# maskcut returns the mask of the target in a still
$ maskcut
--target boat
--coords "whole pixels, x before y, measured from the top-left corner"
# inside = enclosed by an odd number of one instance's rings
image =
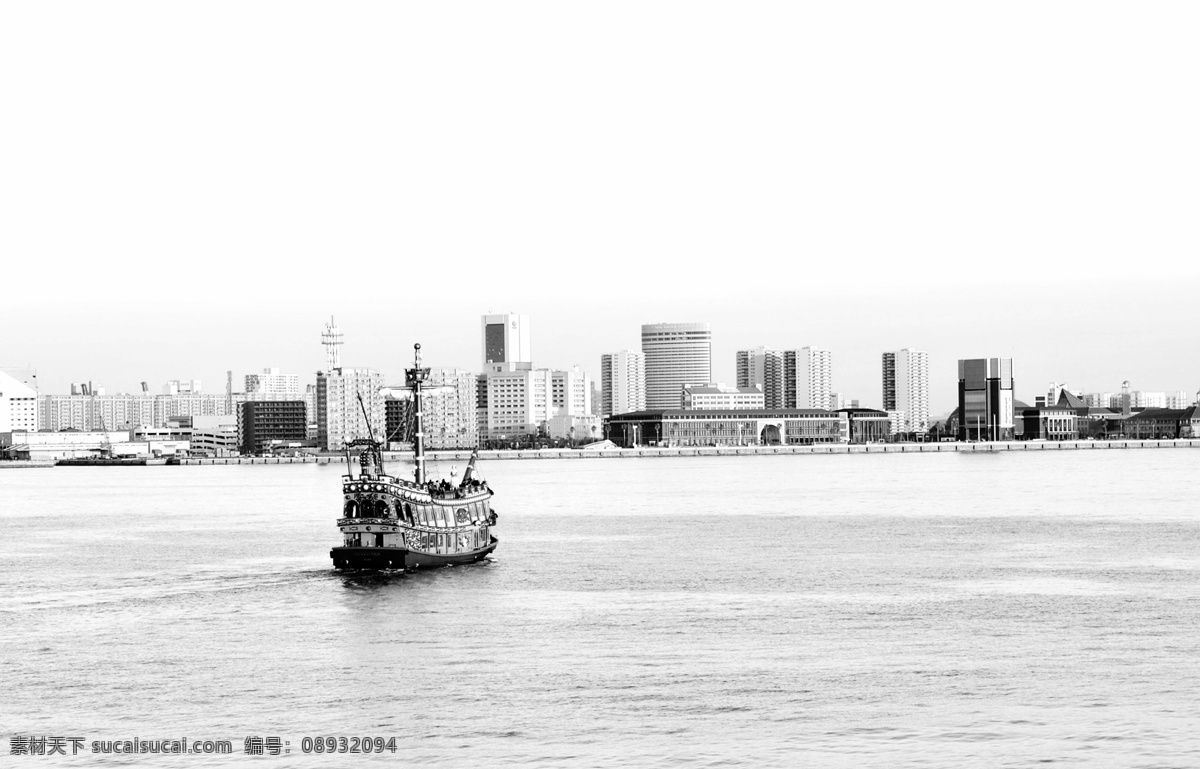
[[[406,370],[406,382],[413,392],[414,427],[412,480],[391,475],[384,468],[382,446],[368,426],[369,438],[357,438],[345,444],[348,473],[341,478],[343,495],[341,515],[337,522],[344,544],[331,548],[330,555],[336,571],[414,570],[480,562],[495,550],[499,541],[491,532],[498,518],[491,506],[493,492],[486,482],[476,477],[477,450],[473,452],[460,482],[432,479],[427,475],[423,433],[422,390],[430,370],[421,366],[421,345],[414,347],[415,367]],[[357,477],[353,471],[351,452],[358,452],[359,470]]]
[[[168,464],[168,457],[128,456],[93,456],[89,457],[59,458],[55,463],[60,466],[143,466],[164,465]]]

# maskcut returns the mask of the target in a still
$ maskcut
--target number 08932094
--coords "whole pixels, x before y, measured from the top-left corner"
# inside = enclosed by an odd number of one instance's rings
[[[368,753],[397,752],[396,737],[328,737],[304,737],[301,742],[302,753]]]

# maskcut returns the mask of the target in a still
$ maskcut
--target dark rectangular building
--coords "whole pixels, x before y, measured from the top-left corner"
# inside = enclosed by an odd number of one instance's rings
[[[243,454],[255,454],[267,452],[274,443],[289,443],[306,441],[307,416],[305,402],[301,400],[270,401],[247,401],[241,404],[239,424],[240,449]]]
[[[1015,417],[1012,369],[1012,358],[992,358],[988,359],[967,359],[958,361],[959,385],[959,441],[1009,441],[1015,438]]]

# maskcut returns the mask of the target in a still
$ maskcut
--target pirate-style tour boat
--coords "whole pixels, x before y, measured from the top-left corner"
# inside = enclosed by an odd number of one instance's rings
[[[477,452],[473,453],[460,483],[427,478],[422,418],[422,387],[430,372],[421,366],[420,344],[415,344],[415,367],[406,371],[406,383],[412,388],[414,420],[413,481],[389,475],[384,471],[382,446],[373,436],[347,443],[347,473],[343,478],[343,511],[338,523],[344,544],[329,551],[336,570],[385,570],[420,569],[481,561],[497,547],[498,539],[489,532],[497,520],[490,503],[493,492],[485,482],[474,477]],[[351,451],[357,451],[361,471],[356,478],[351,465]]]

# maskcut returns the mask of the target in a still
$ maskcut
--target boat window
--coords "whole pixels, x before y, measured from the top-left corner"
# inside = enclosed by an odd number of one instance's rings
[[[455,524],[452,509],[444,508],[440,511],[441,513],[442,525],[446,527],[453,527]]]
[[[380,498],[376,500],[376,517],[381,518],[388,518],[390,514],[390,510],[389,505],[386,499]]]
[[[412,523],[412,509],[410,503],[402,503],[401,511],[405,520]]]
[[[345,502],[344,511],[344,518],[352,518],[356,517],[357,511],[357,503],[352,500]]]

